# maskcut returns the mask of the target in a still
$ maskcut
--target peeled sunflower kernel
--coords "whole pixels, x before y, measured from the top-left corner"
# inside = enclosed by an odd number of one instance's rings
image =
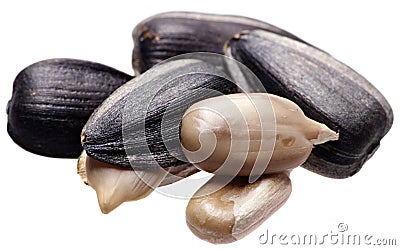
[[[238,176],[247,176],[278,172],[297,167],[306,161],[312,150],[314,145],[338,139],[338,134],[331,130],[323,124],[317,122],[306,117],[300,108],[290,100],[277,96],[264,93],[253,93],[249,94],[234,94],[210,98],[196,103],[187,110],[182,120],[181,133],[181,140],[186,158],[200,169],[222,175]],[[268,105],[273,107],[268,109]]]
[[[246,177],[236,177],[228,184],[217,191],[202,196],[201,193],[207,193],[209,188],[211,191],[217,183],[216,179],[212,179],[199,189],[190,200],[186,209],[186,221],[189,228],[195,235],[204,240],[216,244],[222,244],[234,242],[244,237],[250,233],[266,220],[286,202],[291,193],[291,183],[288,171],[279,173],[266,175],[261,176],[256,182],[250,184]]]
[[[88,185],[92,187],[96,192],[100,208],[103,213],[107,214],[126,201],[132,201],[141,199],[149,195],[161,182],[167,173],[167,172],[160,168],[155,170],[137,171],[126,169],[117,168],[101,162],[89,157],[86,157],[86,172]]]
[[[169,168],[164,170],[160,168],[151,170],[135,171],[132,169],[120,168],[104,163],[98,161],[86,155],[84,150],[78,160],[77,171],[84,183],[90,186],[96,191],[99,205],[102,212],[106,214],[112,211],[124,202],[138,200],[147,197],[156,187],[171,184],[199,171],[194,166],[189,164],[180,166],[176,168]]]

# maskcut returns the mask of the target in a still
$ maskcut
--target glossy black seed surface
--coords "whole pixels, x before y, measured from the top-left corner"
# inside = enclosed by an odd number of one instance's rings
[[[80,135],[82,128],[94,110],[118,87],[133,77],[110,67],[93,62],[71,59],[49,59],[32,64],[20,72],[14,81],[12,97],[7,106],[8,121],[7,130],[11,138],[20,146],[30,152],[44,156],[64,158],[75,158],[79,156],[82,150]]]
[[[147,72],[120,87],[96,110],[85,126],[82,137],[85,150],[89,156],[103,162],[124,168],[147,169],[162,167],[176,167],[187,163],[180,145],[176,144],[169,147],[165,146],[176,138],[179,142],[179,130],[182,117],[187,108],[197,101],[224,94],[238,93],[239,89],[235,84],[223,77],[208,73],[214,71],[213,66],[200,60],[193,60],[189,59],[169,62],[158,68],[152,77],[148,77]],[[160,83],[156,87],[153,83]]]
[[[244,33],[230,41],[226,53],[249,67],[259,78],[268,92],[290,99],[299,105],[308,117],[325,124],[332,129],[339,132],[339,140],[316,146],[308,160],[302,167],[325,176],[336,178],[345,178],[353,175],[359,171],[363,165],[374,153],[378,147],[382,138],[391,128],[393,121],[393,112],[388,102],[378,90],[362,76],[346,65],[326,53],[303,43],[265,31],[257,30]]]
[[[134,47],[132,63],[136,73],[142,73],[156,64],[171,57],[182,54],[192,52],[212,52],[222,54],[224,43],[234,35],[244,30],[262,29],[295,39],[301,41],[301,39],[286,31],[270,24],[251,18],[239,16],[210,14],[191,12],[167,12],[155,15],[143,21],[136,26],[133,32]]]

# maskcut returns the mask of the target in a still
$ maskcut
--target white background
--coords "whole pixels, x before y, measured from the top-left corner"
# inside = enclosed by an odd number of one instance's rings
[[[171,1],[153,1],[113,1],[66,1],[62,3],[54,1],[9,1],[0,3],[0,78],[0,129],[2,161],[0,167],[0,249],[139,249],[143,248],[236,249],[250,248],[259,249],[304,249],[309,247],[298,246],[260,245],[257,238],[268,229],[270,233],[285,234],[314,234],[321,235],[337,232],[337,223],[345,223],[349,226],[348,234],[368,234],[383,238],[396,238],[400,246],[399,194],[400,186],[399,146],[400,128],[398,120],[400,104],[399,83],[400,34],[399,30],[400,16],[395,1],[285,1]],[[186,10],[243,15],[259,19],[271,23],[287,30],[330,53],[359,72],[372,82],[387,98],[394,110],[395,120],[392,130],[381,142],[381,146],[374,156],[356,176],[342,180],[328,179],[299,168],[292,172],[293,192],[291,198],[280,210],[251,234],[239,242],[227,245],[215,246],[198,239],[189,231],[185,223],[185,209],[187,201],[172,199],[155,193],[143,200],[123,205],[108,215],[103,215],[98,208],[95,192],[83,184],[76,173],[76,160],[54,159],[34,155],[18,147],[6,134],[6,104],[11,95],[13,80],[20,70],[37,61],[50,58],[65,57],[96,61],[132,74],[131,61],[132,42],[131,31],[137,23],[150,15],[169,10]],[[313,248],[322,249],[332,248],[330,243]],[[341,250],[350,246],[339,246]],[[387,249],[381,246],[376,249]]]

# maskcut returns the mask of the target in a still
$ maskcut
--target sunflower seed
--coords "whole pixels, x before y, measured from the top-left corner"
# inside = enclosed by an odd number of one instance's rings
[[[325,176],[336,178],[345,178],[353,175],[359,171],[364,163],[372,156],[378,147],[381,139],[389,130],[393,122],[393,114],[390,105],[378,90],[362,76],[346,65],[324,52],[289,38],[277,35],[270,32],[257,30],[244,33],[230,40],[225,53],[241,62],[251,69],[259,78],[268,92],[287,98],[298,104],[307,116],[317,121],[325,124],[332,129],[340,133],[340,140],[316,146],[311,155],[303,165],[307,169]]]
[[[224,44],[230,37],[243,30],[263,29],[301,41],[301,39],[286,31],[270,24],[257,20],[241,16],[223,15],[189,12],[168,12],[155,15],[146,19],[136,26],[133,32],[134,47],[132,63],[137,74],[145,71],[156,64],[168,58],[181,54],[192,52],[212,52],[222,54]]]
[[[85,61],[70,59],[51,59],[38,62],[29,66],[20,72],[14,81],[12,97],[7,106],[8,121],[7,130],[11,138],[21,147],[33,153],[50,157],[75,158],[79,156],[82,149],[79,138],[82,128],[94,109],[118,87],[133,77],[107,66],[101,64]]]

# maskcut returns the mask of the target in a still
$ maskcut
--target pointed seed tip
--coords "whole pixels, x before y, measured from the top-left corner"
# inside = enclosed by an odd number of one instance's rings
[[[108,214],[122,204],[122,202],[118,203],[118,202],[116,203],[112,196],[109,196],[105,197],[103,192],[102,194],[97,193],[97,197],[99,206],[103,214]]]
[[[339,139],[339,134],[332,130],[324,124],[321,124],[320,130],[317,138],[310,141],[315,145],[322,144],[329,141],[335,141]]]
[[[116,208],[110,208],[105,205],[104,206],[99,203],[99,205],[100,209],[103,214],[108,214]]]

